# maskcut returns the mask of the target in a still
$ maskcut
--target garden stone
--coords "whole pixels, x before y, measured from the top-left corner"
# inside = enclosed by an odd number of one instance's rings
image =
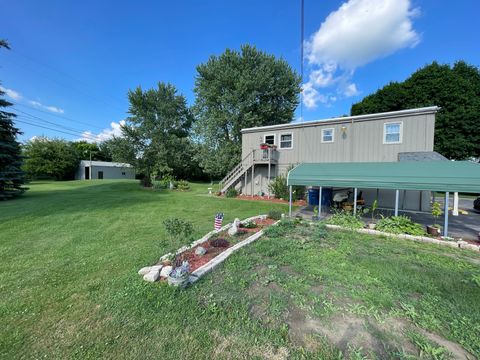
[[[160,275],[158,270],[154,270],[144,275],[143,279],[148,282],[154,282],[158,280]]]
[[[149,265],[148,267],[144,267],[139,270],[138,273],[138,274],[143,276],[144,275],[145,275],[151,271],[151,267]]]
[[[163,265],[155,265],[150,267],[151,269],[151,271],[156,271],[160,272],[161,268],[162,270]]]
[[[195,254],[201,256],[203,255],[208,251],[203,247],[200,246],[196,248],[195,253]]]
[[[161,269],[160,276],[163,277],[168,277],[168,276],[172,270],[174,268],[171,266],[165,266]]]
[[[235,219],[231,227],[229,228],[228,233],[231,236],[236,235],[238,231],[238,229],[240,225],[240,219],[236,218]]]

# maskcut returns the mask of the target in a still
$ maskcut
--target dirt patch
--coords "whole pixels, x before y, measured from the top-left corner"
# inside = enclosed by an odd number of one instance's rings
[[[285,319],[281,317],[274,317],[269,313],[270,297],[275,294],[281,294],[283,291],[277,283],[273,282],[268,283],[266,286],[260,282],[256,280],[247,290],[247,294],[249,294],[253,300],[250,306],[250,312],[251,316],[259,320],[263,324],[270,327],[275,327],[280,325]]]
[[[285,347],[281,347],[275,348],[269,344],[262,346],[259,345],[255,346],[245,346],[238,337],[231,335],[226,337],[222,336],[218,333],[214,333],[212,337],[216,340],[217,344],[212,355],[214,359],[244,359],[259,358],[267,360],[283,360],[288,359],[289,353],[288,349]]]
[[[365,351],[372,352],[378,355],[382,358],[386,355],[384,347],[381,341],[374,337],[368,330],[365,324],[365,320],[357,317],[346,314],[326,319],[314,319],[308,316],[307,312],[295,306],[289,308],[289,312],[287,322],[289,326],[289,336],[294,343],[304,346],[309,350],[314,350],[319,343],[312,342],[311,334],[317,334],[323,336],[345,353],[348,353],[351,347],[364,349]]]
[[[447,340],[440,336],[436,334],[431,333],[420,328],[421,333],[430,340],[445,348],[453,355],[454,359],[466,360],[475,358],[466,351],[458,344],[451,341]]]

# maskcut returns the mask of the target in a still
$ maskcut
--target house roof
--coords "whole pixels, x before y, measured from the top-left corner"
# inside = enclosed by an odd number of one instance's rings
[[[440,108],[436,106],[430,106],[432,107],[427,107],[404,110],[371,114],[363,115],[341,117],[301,122],[296,122],[285,124],[265,126],[248,128],[241,129],[241,133],[257,132],[271,130],[280,130],[313,126],[324,125],[328,125],[346,123],[350,123],[360,121],[365,121],[395,118],[414,115],[436,113]]]
[[[434,151],[424,151],[420,152],[402,152],[398,153],[398,161],[448,161],[448,159],[444,156]]]
[[[297,166],[288,173],[287,180],[287,185],[299,185],[360,188],[368,188],[410,190],[422,190],[448,192],[480,193],[480,164],[467,161],[424,161],[420,166],[418,161],[407,161],[403,162],[375,162],[353,163],[304,163]]]
[[[80,166],[90,166],[90,163],[92,166],[111,167],[130,168],[133,166],[127,163],[114,162],[96,161],[85,160],[81,160]]]

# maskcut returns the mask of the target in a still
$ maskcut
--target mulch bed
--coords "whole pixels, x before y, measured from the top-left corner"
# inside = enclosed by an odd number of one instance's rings
[[[253,196],[244,195],[240,195],[235,198],[237,199],[243,200],[258,201],[266,201],[274,203],[279,203],[288,204],[289,202],[288,200],[280,199],[279,199],[272,197],[268,198],[267,196],[257,196],[259,195]],[[294,207],[295,206],[303,206],[307,205],[307,201],[305,200],[297,200],[293,202]]]
[[[188,261],[190,265],[190,271],[192,272],[209,262],[209,261],[237,243],[244,240],[253,234],[259,231],[263,228],[272,225],[276,221],[268,218],[263,220],[259,219],[255,219],[254,221],[258,226],[254,228],[247,228],[239,227],[239,233],[233,236],[229,235],[227,230],[214,235],[207,241],[197,246],[182,253],[180,257],[182,261]],[[215,247],[210,243],[217,238],[223,238],[229,242],[228,246],[224,247]],[[200,246],[204,248],[208,251],[203,255],[199,255],[195,254],[195,250]]]

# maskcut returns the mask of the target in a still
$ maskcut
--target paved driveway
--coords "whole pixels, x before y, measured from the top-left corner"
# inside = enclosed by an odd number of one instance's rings
[[[448,235],[456,238],[460,238],[472,240],[477,240],[480,232],[480,212],[473,209],[473,199],[460,198],[459,201],[459,209],[463,209],[468,211],[468,215],[459,214],[458,216],[453,216],[450,211],[449,218],[449,226]],[[433,217],[428,213],[424,213],[405,211],[407,212],[399,211],[399,213],[409,216],[413,221],[426,226],[433,224]],[[310,218],[313,214],[313,206],[307,206],[298,210],[298,214]],[[393,210],[381,210],[380,212],[385,216],[393,216]],[[444,220],[443,215],[438,219],[438,223],[443,226]],[[436,201],[442,204],[442,208],[443,210],[444,199],[440,198],[436,198]],[[371,219],[368,215],[363,219],[367,222]],[[453,201],[451,198],[449,205],[453,207]]]

